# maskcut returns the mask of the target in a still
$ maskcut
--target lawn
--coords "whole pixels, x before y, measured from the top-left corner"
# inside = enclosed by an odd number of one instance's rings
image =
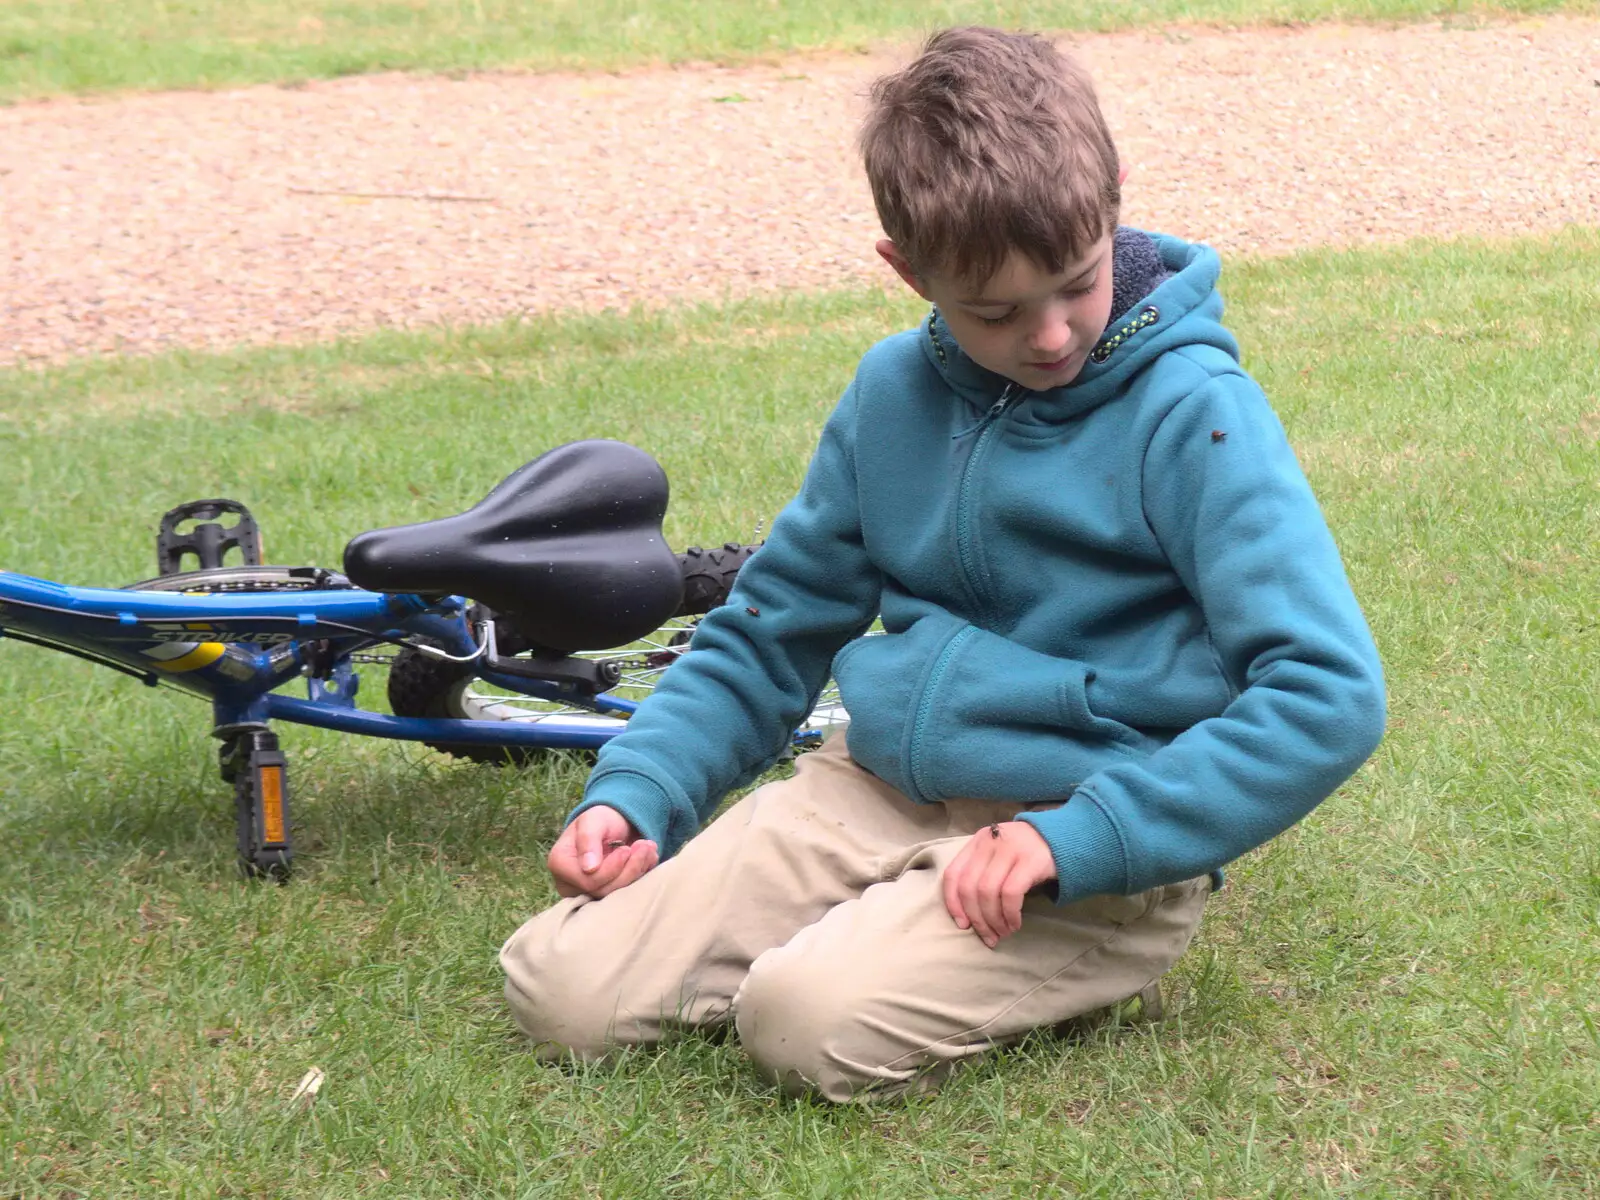
[[[0,5],[0,102],[35,96],[120,89],[207,87],[337,76],[383,70],[610,69],[651,62],[740,61],[806,51],[853,51],[886,39],[906,39],[945,24],[985,23],[1055,30],[1104,30],[1175,23],[1226,25],[1320,21],[1474,20],[1501,15],[1598,11],[1598,0],[817,0],[808,4],[773,0],[5,0]]]
[[[495,950],[516,923],[552,899],[540,864],[584,773],[561,759],[516,772],[457,765],[422,749],[283,728],[297,791],[301,870],[290,886],[247,885],[233,877],[231,819],[200,704],[25,645],[0,646],[0,1121],[0,1192],[8,1196],[399,1196],[1328,1195],[1588,1196],[1600,1189],[1600,713],[1600,307],[1600,232],[1575,230],[1549,240],[1412,246],[1231,263],[1223,279],[1232,319],[1318,490],[1384,654],[1391,688],[1391,733],[1373,761],[1293,832],[1233,865],[1195,947],[1169,982],[1172,1016],[1156,1030],[1103,1027],[1073,1038],[1039,1037],[957,1077],[936,1098],[842,1111],[782,1100],[747,1070],[736,1045],[693,1039],[566,1073],[531,1061],[502,1010]],[[82,584],[115,584],[153,573],[153,521],[180,499],[231,494],[253,506],[274,561],[336,564],[344,539],[363,528],[455,512],[542,448],[581,436],[620,436],[656,451],[673,477],[672,542],[748,538],[798,483],[810,442],[863,347],[918,315],[899,299],[863,292],[621,316],[568,317],[432,334],[385,334],[328,346],[104,362],[0,375],[0,565]],[[327,1081],[310,1107],[289,1098],[312,1065]]]

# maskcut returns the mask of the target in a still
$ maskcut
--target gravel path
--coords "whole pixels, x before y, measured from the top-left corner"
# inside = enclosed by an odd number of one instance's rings
[[[800,60],[743,69],[665,69],[618,75],[377,76],[303,86],[38,103],[0,110],[0,362],[53,361],[75,354],[321,338],[378,326],[489,319],[529,311],[823,287],[885,277],[870,248],[879,230],[851,145],[866,84],[905,55]],[[1462,233],[1513,234],[1600,222],[1600,21],[1564,18],[1490,25],[1115,34],[1067,40],[1089,63],[1128,165],[1125,219],[1239,251],[1282,252],[1299,246]]]

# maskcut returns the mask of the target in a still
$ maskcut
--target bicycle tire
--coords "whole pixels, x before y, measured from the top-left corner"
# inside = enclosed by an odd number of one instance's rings
[[[727,542],[720,547],[711,549],[691,547],[678,556],[684,583],[684,600],[678,611],[678,616],[703,614],[726,601],[738,573],[760,546]]]

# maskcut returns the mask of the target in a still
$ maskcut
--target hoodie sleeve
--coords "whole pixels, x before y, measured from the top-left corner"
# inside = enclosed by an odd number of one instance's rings
[[[1323,517],[1278,421],[1256,384],[1243,376],[1227,376],[1208,382],[1169,411],[1148,444],[1143,473],[1145,515],[1150,528],[1202,612],[1223,671],[1237,697],[1218,716],[1199,722],[1148,758],[1115,764],[1087,778],[1063,808],[1027,816],[1052,847],[1061,903],[1102,892],[1128,893],[1210,872],[1282,832],[1328,796],[1368,758],[1383,736],[1385,696],[1379,657]]]
[[[628,722],[626,729],[602,748],[583,799],[567,820],[598,804],[621,812],[642,836],[656,841],[665,859],[693,835],[724,794],[771,767],[815,702],[839,647],[865,630],[877,614],[882,579],[862,544],[853,448],[856,384],[852,384],[826,424],[799,494],[779,515],[764,546],[742,567],[729,600],[702,620],[687,653],[663,675],[661,683]]]

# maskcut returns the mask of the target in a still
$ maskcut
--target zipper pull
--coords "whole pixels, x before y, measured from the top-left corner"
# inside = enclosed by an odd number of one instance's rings
[[[989,408],[984,418],[985,423],[1000,416],[1011,402],[1016,391],[1020,390],[1019,386],[1013,382],[1006,385],[997,401]]]
[[[985,413],[979,420],[970,426],[952,435],[952,440],[958,440],[982,429],[995,419],[1002,415],[1016,394],[1022,390],[1019,384],[1009,383],[1003,390],[999,398]]]

